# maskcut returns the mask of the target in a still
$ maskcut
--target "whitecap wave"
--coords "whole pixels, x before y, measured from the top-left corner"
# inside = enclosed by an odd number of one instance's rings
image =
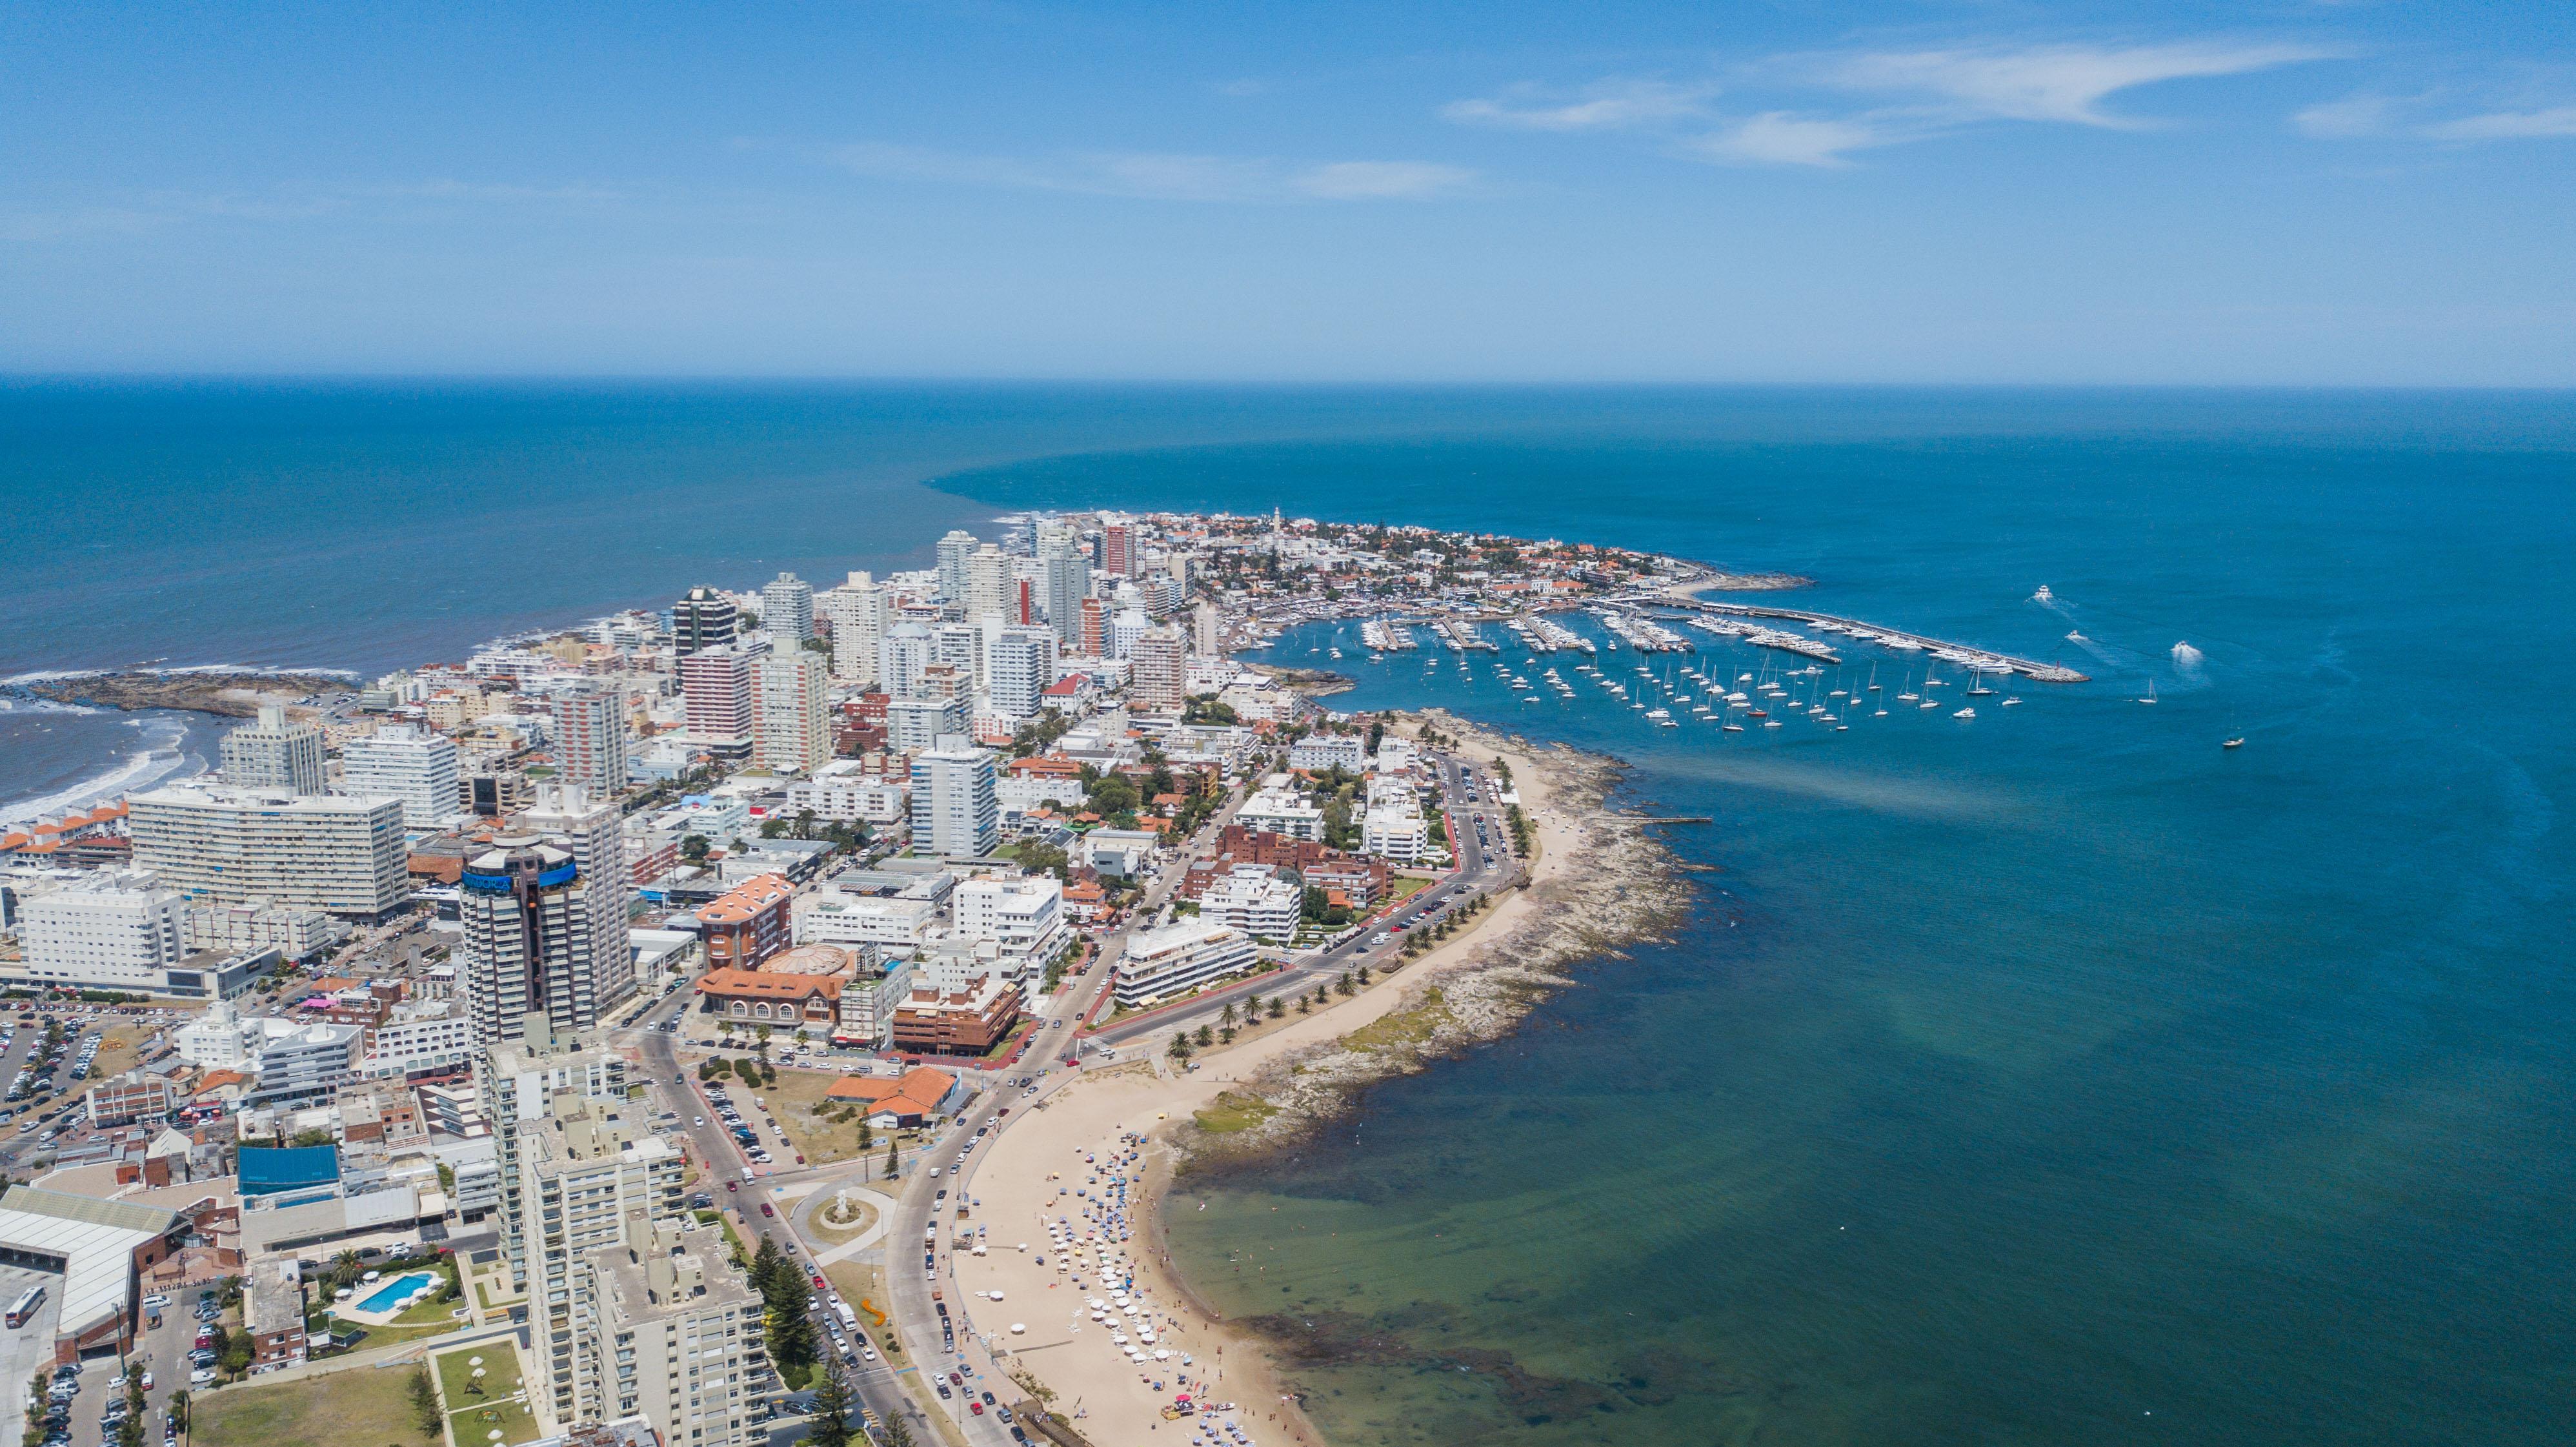
[[[38,698],[28,698],[0,695],[0,714],[35,715],[62,715],[83,716],[104,713],[108,710]]]
[[[0,804],[0,823],[13,824],[36,821],[100,803],[174,779],[203,772],[204,759],[178,746],[188,733],[186,724],[166,719],[143,720],[145,747],[126,756],[116,768],[52,793]]]

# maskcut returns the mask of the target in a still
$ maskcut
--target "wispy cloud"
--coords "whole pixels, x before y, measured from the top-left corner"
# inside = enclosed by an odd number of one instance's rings
[[[2130,128],[2146,122],[2105,111],[2104,102],[2123,91],[2175,80],[2232,76],[2330,57],[2334,51],[2297,44],[2193,42],[2129,47],[2062,45],[2014,48],[1970,48],[1868,53],[1827,59],[1819,67],[1820,79],[1850,89],[1921,93],[1970,117]]]
[[[1686,150],[1705,159],[1736,164],[1798,165],[1830,168],[1850,165],[1849,153],[1913,138],[1909,133],[1859,118],[1817,118],[1776,111],[1759,114],[1687,143]]]
[[[2499,111],[2435,123],[2422,128],[2421,134],[2439,140],[2464,141],[2576,137],[2576,106],[2560,106],[2532,111]]]
[[[1532,86],[1513,87],[1501,97],[1464,99],[1443,106],[1442,117],[1457,123],[1554,132],[1614,130],[1664,124],[1702,115],[1716,87],[1708,85],[1687,86],[1651,79],[1608,79],[1592,84],[1574,95],[1550,94]]]
[[[1349,161],[1298,164],[1265,159],[1165,153],[1093,152],[1034,158],[966,154],[890,143],[868,142],[837,147],[827,154],[832,163],[859,174],[949,183],[1155,200],[1249,203],[1436,199],[1471,192],[1479,179],[1473,170],[1437,163],[1413,161]]]
[[[2576,138],[2576,104],[2522,109],[2497,109],[2440,119],[2427,118],[2441,97],[2433,93],[2397,99],[2368,93],[2303,109],[2292,117],[2292,125],[2304,134],[2321,139],[2346,140],[2379,137],[2453,143]]]

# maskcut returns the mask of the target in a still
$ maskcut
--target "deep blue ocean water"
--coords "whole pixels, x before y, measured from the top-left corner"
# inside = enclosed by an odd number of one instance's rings
[[[2576,536],[2576,403],[2552,396],[1954,392],[1296,392],[1015,389],[204,386],[0,390],[0,482],[15,586],[0,601],[0,673],[162,658],[381,668],[460,653],[489,634],[667,598],[685,585],[911,563],[945,527],[1032,505],[1219,506],[1614,541],[1818,579],[1801,603],[2073,665],[2096,677],[1962,723],[1945,709],[1765,735],[1655,729],[1596,695],[1524,705],[1488,676],[1349,653],[1354,708],[1427,702],[1627,759],[1633,803],[1717,821],[1670,831],[1678,851],[1721,869],[1675,941],[1592,966],[1509,1040],[1372,1092],[1364,1111],[1292,1158],[1202,1181],[1169,1212],[1176,1244],[1212,1297],[1324,1348],[1297,1371],[1337,1443],[2562,1443],[2576,1417],[2575,991],[2569,981],[2571,552]],[[52,718],[98,740],[29,746],[31,716],[0,716],[0,798],[112,765],[137,720]],[[1279,659],[1311,665],[1326,637],[1291,635]]]

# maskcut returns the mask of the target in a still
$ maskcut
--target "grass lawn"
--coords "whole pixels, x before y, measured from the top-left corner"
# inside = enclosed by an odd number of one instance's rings
[[[204,1447],[437,1447],[439,1437],[421,1432],[407,1395],[411,1368],[358,1369],[281,1384],[236,1386],[193,1394],[191,1438]]]
[[[442,1335],[461,1329],[466,1323],[461,1320],[448,1319],[444,1314],[455,1306],[451,1303],[438,1306],[438,1317],[435,1321],[413,1322],[401,1321],[385,1326],[373,1326],[336,1317],[330,1318],[333,1331],[353,1330],[364,1332],[364,1337],[356,1349],[363,1350]]]
[[[543,1435],[532,1412],[523,1402],[504,1401],[485,1406],[474,1406],[450,1414],[448,1420],[450,1433],[458,1447],[500,1447],[533,1441]],[[491,1435],[496,1431],[501,1434],[497,1439]]]
[[[1199,1127],[1213,1134],[1231,1133],[1251,1128],[1277,1113],[1275,1108],[1257,1097],[1233,1092],[1222,1092],[1208,1109],[1197,1112],[1193,1118]]]
[[[1391,880],[1384,900],[1399,903],[1410,898],[1431,886],[1432,880],[1413,878],[1398,875]]]
[[[521,1388],[521,1371],[518,1356],[510,1342],[502,1340],[449,1351],[434,1358],[439,1384],[447,1405],[452,1409],[507,1398]],[[485,1395],[478,1397],[468,1393],[476,1356],[481,1358],[485,1376],[480,1379]]]
[[[827,1091],[844,1076],[842,1072],[781,1071],[776,1088],[765,1087],[759,1092],[796,1151],[815,1164],[855,1160],[861,1155],[857,1121],[826,1121],[817,1113]],[[886,1137],[873,1131],[867,1154],[881,1155]]]

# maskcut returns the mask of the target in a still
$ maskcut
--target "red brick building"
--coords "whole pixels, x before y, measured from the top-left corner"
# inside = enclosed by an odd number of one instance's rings
[[[788,948],[791,936],[790,904],[794,888],[783,876],[763,874],[696,911],[709,969],[756,970],[768,959]]]

